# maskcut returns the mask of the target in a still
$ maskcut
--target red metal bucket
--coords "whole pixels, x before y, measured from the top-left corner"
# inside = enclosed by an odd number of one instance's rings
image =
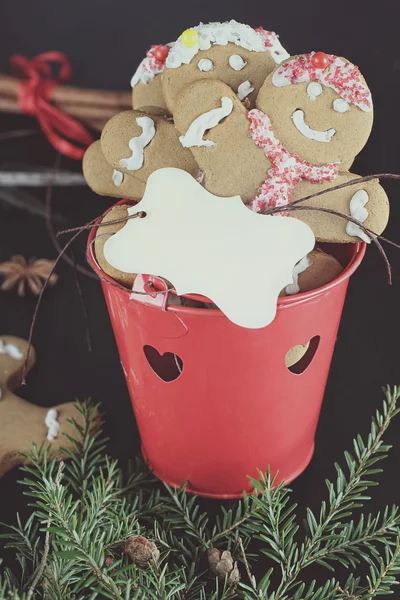
[[[165,310],[132,298],[130,294],[112,285],[112,281],[100,268],[95,259],[92,241],[95,234],[94,228],[89,235],[88,256],[93,269],[103,278],[102,285],[141,438],[143,453],[156,476],[172,486],[179,486],[187,480],[187,490],[203,496],[218,498],[239,498],[243,491],[252,492],[247,476],[257,477],[257,468],[265,471],[268,465],[273,473],[279,471],[279,480],[291,481],[305,469],[313,454],[315,433],[349,279],[360,264],[365,252],[365,244],[331,245],[328,250],[341,261],[345,269],[334,281],[316,290],[279,299],[276,318],[269,326],[258,330],[245,329],[233,324],[218,310],[171,305]],[[300,344],[305,345],[312,341],[303,360],[290,371],[285,364],[285,357],[289,349]]]

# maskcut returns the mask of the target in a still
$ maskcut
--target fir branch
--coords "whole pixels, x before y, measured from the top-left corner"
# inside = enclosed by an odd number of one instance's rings
[[[366,559],[368,551],[373,556],[379,554],[375,547],[375,542],[380,542],[386,545],[392,543],[394,543],[400,527],[400,518],[398,507],[394,506],[390,510],[387,506],[382,516],[378,513],[374,518],[372,515],[365,516],[361,515],[357,524],[353,521],[347,523],[340,527],[336,534],[325,539],[325,548],[314,554],[313,561],[328,567],[328,561],[338,561],[346,568],[351,567],[355,568],[361,559]]]
[[[379,557],[376,564],[371,565],[370,569],[370,573],[367,578],[369,586],[364,597],[366,600],[381,595],[392,593],[391,587],[399,584],[395,577],[396,575],[400,574],[400,539],[397,539],[396,547],[392,550],[388,547],[385,548],[385,559]]]
[[[245,495],[243,499],[237,502],[235,511],[231,508],[227,509],[223,506],[221,506],[221,514],[216,516],[216,523],[213,528],[212,535],[210,541],[210,546],[213,546],[222,539],[237,542],[239,535],[239,529],[241,536],[247,538],[252,535],[250,531],[248,536],[244,528],[246,524],[254,515],[257,509],[254,504],[254,496],[249,496]]]
[[[268,469],[266,474],[259,473],[259,480],[251,480],[255,490],[258,494],[254,496],[254,503],[256,510],[253,516],[252,523],[248,525],[249,530],[253,530],[256,538],[267,543],[267,548],[262,549],[263,553],[279,564],[284,582],[291,578],[293,569],[292,565],[297,559],[298,554],[297,545],[294,538],[299,528],[295,520],[295,514],[296,504],[290,504],[291,489],[284,487],[284,482],[276,485],[277,474],[272,477]]]
[[[399,393],[397,388],[388,391],[382,414],[377,412],[366,443],[359,436],[355,442],[354,457],[346,452],[347,475],[337,466],[337,484],[327,482],[330,500],[323,504],[318,517],[308,510],[306,534],[303,543],[297,541],[298,527],[289,489],[276,484],[276,478],[268,472],[252,483],[258,493],[222,509],[215,523],[201,510],[197,498],[187,496],[184,489],[152,487],[152,476],[141,462],[125,477],[115,461],[107,457],[99,426],[94,433],[89,405],[82,405],[85,427],[74,424],[78,437],[76,453],[58,477],[56,462],[50,458],[45,448],[31,449],[31,466],[25,466],[24,493],[32,499],[33,514],[24,525],[18,517],[16,526],[8,527],[7,546],[15,549],[20,571],[18,577],[5,568],[0,579],[0,599],[29,600],[45,596],[47,600],[91,600],[105,598],[116,600],[230,600],[234,598],[255,600],[366,600],[392,591],[400,570],[400,519],[397,507],[386,508],[382,514],[363,516],[349,521],[352,511],[366,500],[365,492],[374,483],[369,479],[378,472],[374,464],[384,456],[389,448],[382,443],[383,433],[398,410],[396,404]],[[220,545],[221,551],[229,549],[234,560],[242,560],[247,576],[237,587],[225,577],[224,581],[210,578],[206,557],[207,548],[216,548],[215,543]],[[329,569],[337,562],[354,571],[362,560],[369,566],[369,575],[362,585],[359,577],[351,575],[343,585],[332,578],[323,583],[306,585],[299,576],[307,566],[318,563]],[[130,563],[122,551],[127,538],[136,535],[154,541],[161,553],[160,562],[145,567]],[[269,568],[258,581],[251,572],[251,554],[247,550],[252,537],[264,543],[261,551],[272,559],[279,569]],[[277,586],[272,590],[272,582],[278,578]]]
[[[373,474],[377,474],[377,468],[371,469],[376,462],[385,458],[390,447],[383,445],[382,438],[391,421],[399,412],[397,404],[400,394],[400,390],[397,386],[392,389],[387,387],[382,412],[377,411],[372,423],[370,433],[365,444],[359,435],[354,442],[355,459],[350,453],[344,453],[349,473],[347,478],[342,469],[336,464],[337,476],[336,486],[327,480],[329,495],[328,507],[323,501],[318,520],[309,508],[307,512],[308,534],[296,560],[296,565],[288,578],[283,580],[278,590],[277,599],[283,599],[288,591],[296,584],[298,576],[302,570],[317,560],[321,563],[321,551],[325,554],[325,558],[335,558],[335,553],[330,557],[328,548],[324,545],[324,541],[329,534],[334,535],[343,528],[340,519],[350,516],[355,508],[362,506],[363,501],[370,498],[364,495],[366,490],[376,483],[366,478]]]
[[[210,547],[208,531],[207,532],[208,518],[206,513],[200,513],[198,504],[195,496],[188,496],[184,486],[178,489],[174,489],[165,484],[165,487],[170,495],[171,501],[165,503],[165,508],[169,511],[166,516],[166,522],[176,529],[180,529],[196,539],[200,546],[204,548]]]
[[[45,536],[44,546],[44,550],[40,564],[34,579],[28,591],[27,596],[27,600],[31,600],[35,590],[44,572],[50,548],[50,528],[52,519],[50,514],[47,523],[47,530]],[[57,474],[55,480],[56,485],[60,480],[63,467],[64,463],[61,461],[58,468]]]

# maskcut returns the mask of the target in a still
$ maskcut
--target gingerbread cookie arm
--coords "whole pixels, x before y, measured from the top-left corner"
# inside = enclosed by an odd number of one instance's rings
[[[389,216],[389,203],[386,193],[377,180],[373,180],[366,183],[357,184],[324,194],[300,204],[318,208],[330,209],[347,214],[360,221],[368,228],[377,234],[382,234],[387,224]],[[367,237],[360,228],[339,216],[315,210],[292,211],[292,216],[301,220],[311,227],[318,241],[340,243],[368,241]],[[359,176],[346,172],[342,172],[333,180],[328,182],[315,184],[303,180],[295,188],[292,194],[292,201],[358,178]]]
[[[145,183],[152,172],[161,168],[172,167],[184,170],[196,177],[198,168],[190,151],[182,146],[179,141],[179,135],[173,124],[164,118],[138,111],[124,111],[114,116],[104,127],[101,138],[101,147],[105,158],[111,166],[127,175],[132,175]]]
[[[61,448],[68,449],[73,449],[73,445],[69,439],[61,434],[65,433],[74,438],[77,430],[66,420],[73,418],[82,426],[83,419],[73,403],[69,403],[57,406],[50,409],[36,406],[16,396],[13,392],[19,384],[21,380],[28,349],[28,342],[19,338],[8,336],[0,336],[0,385],[1,389],[0,408],[0,477],[13,467],[24,463],[26,459],[23,455],[34,442],[38,448],[44,443],[50,444],[50,455],[62,458]],[[35,356],[35,349],[31,348],[27,369],[33,367]]]
[[[181,142],[189,147],[204,175],[203,184],[207,190],[216,195],[229,197],[239,194],[245,203],[253,199],[261,182],[265,179],[270,164],[262,149],[258,147],[249,136],[249,122],[247,118],[247,111],[227,84],[220,81],[201,80],[191,84],[181,91],[176,100],[174,112],[175,126],[181,134]]]
[[[101,143],[100,140],[93,142],[86,151],[83,160],[82,166],[85,179],[91,189],[99,195],[121,198],[121,197],[136,200],[140,200],[143,196],[145,188],[145,184],[140,180],[132,176],[127,176],[120,171],[113,168],[105,159],[101,149]]]
[[[164,114],[168,111],[163,92],[162,85],[162,73],[156,75],[152,80],[145,83],[139,81],[132,89],[132,106],[134,110],[139,109],[145,106],[148,106],[160,108]]]

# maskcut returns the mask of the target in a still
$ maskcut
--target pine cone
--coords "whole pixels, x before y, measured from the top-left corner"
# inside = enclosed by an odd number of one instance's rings
[[[142,536],[128,538],[125,544],[124,551],[130,561],[140,566],[145,567],[150,561],[158,562],[160,555],[160,553],[155,543],[148,540]]]
[[[109,567],[114,564],[115,561],[113,557],[111,556],[106,556],[104,562],[104,567]]]
[[[239,570],[236,561],[233,561],[231,553],[228,551],[224,551],[221,553],[216,547],[208,550],[207,554],[209,563],[210,569],[220,580],[224,580],[226,575],[228,575],[228,582],[232,584],[236,584],[239,582],[240,576]]]

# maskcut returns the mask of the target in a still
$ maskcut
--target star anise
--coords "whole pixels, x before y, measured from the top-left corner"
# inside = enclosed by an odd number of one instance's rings
[[[16,289],[19,296],[24,296],[27,291],[37,296],[39,295],[45,282],[49,276],[54,263],[53,261],[45,259],[39,259],[33,258],[26,260],[22,255],[16,255],[11,257],[10,261],[0,263],[0,276],[5,277],[0,289],[6,291]],[[58,281],[58,277],[54,272],[50,277],[48,285],[53,286]]]

